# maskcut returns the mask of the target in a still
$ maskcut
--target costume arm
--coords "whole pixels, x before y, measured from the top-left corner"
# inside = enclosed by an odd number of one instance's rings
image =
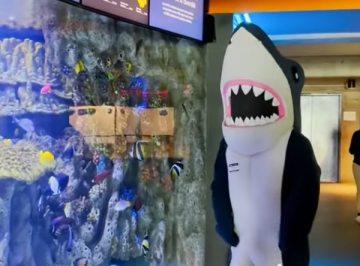
[[[291,178],[291,184],[289,187],[289,191],[286,191],[286,202],[282,211],[284,216],[281,229],[284,230],[280,242],[281,248],[284,252],[284,248],[292,246],[291,243],[299,243],[306,241],[311,229],[317,210],[320,191],[320,182],[321,170],[316,160],[310,141],[303,136],[302,135],[298,145],[297,154],[291,161],[294,167]]]
[[[226,151],[227,145],[225,141],[226,140],[222,140],[220,146],[215,163],[214,172],[214,176],[213,181],[211,185],[212,195],[212,206],[214,211],[216,223],[216,230],[218,234],[222,237],[225,242],[232,246],[237,246],[239,242],[239,238],[234,231],[234,225],[232,209],[229,193],[228,180],[228,173],[226,159]]]

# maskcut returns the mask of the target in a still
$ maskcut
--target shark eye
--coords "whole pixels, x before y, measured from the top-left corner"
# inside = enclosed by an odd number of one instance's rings
[[[293,80],[296,82],[294,83],[298,83],[300,79],[300,78],[297,67],[293,66],[291,69]]]

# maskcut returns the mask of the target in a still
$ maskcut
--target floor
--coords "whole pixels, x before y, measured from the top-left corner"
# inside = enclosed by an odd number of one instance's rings
[[[311,266],[360,266],[360,226],[355,223],[354,218],[356,213],[355,204],[355,194],[356,190],[354,184],[322,184],[321,191],[321,197],[318,211],[311,237],[311,257],[312,259]]]

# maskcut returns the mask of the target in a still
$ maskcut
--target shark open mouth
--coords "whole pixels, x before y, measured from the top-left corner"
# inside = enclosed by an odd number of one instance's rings
[[[224,122],[227,127],[244,127],[265,125],[276,121],[284,117],[285,111],[284,105],[282,100],[278,93],[268,86],[260,83],[247,80],[228,81],[224,87],[223,94],[224,102],[226,106]]]

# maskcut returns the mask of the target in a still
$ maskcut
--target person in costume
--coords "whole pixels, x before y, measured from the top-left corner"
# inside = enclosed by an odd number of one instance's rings
[[[211,186],[212,192],[212,201],[216,222],[216,232],[232,247],[231,266],[309,266],[309,236],[318,206],[321,170],[317,163],[311,144],[307,138],[301,134],[300,96],[304,81],[304,72],[300,65],[294,61],[283,57],[266,34],[256,25],[242,23],[234,32],[227,47],[223,62],[220,91],[222,98],[224,115],[222,124],[223,136],[217,156],[214,169],[214,179]]]

